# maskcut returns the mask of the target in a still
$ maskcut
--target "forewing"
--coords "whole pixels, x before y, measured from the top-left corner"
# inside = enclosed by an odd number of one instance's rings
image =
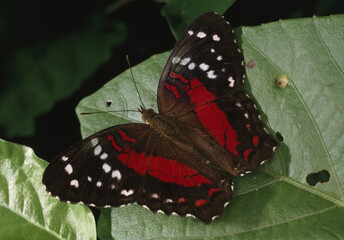
[[[160,80],[158,90],[158,106],[161,113],[174,118],[181,124],[198,130],[189,133],[191,139],[197,139],[200,135],[204,139],[193,144],[200,144],[205,150],[211,143],[211,139],[215,140],[227,153],[218,148],[211,148],[209,155],[213,164],[234,175],[238,175],[257,170],[261,164],[272,156],[278,143],[267,133],[254,102],[242,89],[244,74],[243,57],[236,43],[232,29],[222,16],[212,12],[208,12],[198,17],[187,27],[174,48],[167,62]],[[203,136],[203,130],[209,135]]]
[[[207,88],[209,92],[216,96],[221,96],[225,94],[232,94],[238,91],[242,87],[244,71],[243,62],[243,58],[237,45],[231,26],[219,15],[213,12],[209,12],[203,14],[192,21],[181,36],[174,48],[165,66],[159,82],[158,91],[158,104],[159,112],[172,116],[178,116],[183,114],[192,110],[187,92],[194,83],[190,82],[195,78],[200,83]]]

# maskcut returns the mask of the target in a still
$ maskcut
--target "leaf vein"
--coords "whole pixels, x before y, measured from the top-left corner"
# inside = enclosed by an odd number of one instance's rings
[[[339,208],[338,206],[334,205],[332,206],[318,211],[303,215],[283,221],[275,223],[270,224],[245,231],[238,232],[228,235],[224,235],[223,237],[233,236],[239,234],[251,232],[260,230],[281,225],[287,223],[291,223],[291,222],[306,218],[310,217],[327,212],[335,208]],[[222,236],[217,236],[214,238],[220,237]]]
[[[317,24],[315,22],[315,18],[312,18],[313,20],[315,30],[320,41],[327,53],[329,57],[340,73],[344,78],[344,73],[339,66],[338,62],[335,60],[333,56],[330,52],[328,47],[325,43],[322,37],[321,36],[321,35],[318,28],[317,29]]]

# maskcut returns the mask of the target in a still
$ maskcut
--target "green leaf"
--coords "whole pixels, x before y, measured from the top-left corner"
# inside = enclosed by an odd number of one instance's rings
[[[121,208],[112,208],[110,218],[104,211],[102,226],[106,223],[111,225],[110,231],[113,239],[169,239],[258,239],[339,239],[344,237],[344,191],[344,173],[343,169],[344,143],[344,113],[342,105],[344,101],[343,89],[344,69],[344,14],[327,17],[300,19],[275,22],[256,27],[243,27],[236,30],[237,38],[247,63],[252,59],[256,65],[251,69],[246,69],[247,75],[244,87],[249,94],[257,100],[258,106],[264,114],[261,118],[266,122],[269,133],[280,132],[283,139],[274,157],[270,160],[256,173],[235,179],[234,199],[226,209],[224,214],[208,226],[193,218],[182,218],[178,216],[166,216],[160,213],[154,214],[135,204]],[[80,102],[76,112],[85,112],[127,109],[136,109],[140,104],[129,71],[126,71],[109,82],[100,90]],[[156,111],[156,91],[159,77],[169,53],[163,53],[152,57],[132,69],[143,101],[147,107],[153,107]],[[80,116],[81,128],[84,137],[110,126],[126,122],[139,122],[141,117],[139,113],[127,112],[87,115]],[[330,174],[330,180],[325,183],[309,186],[306,181],[307,175],[326,169]],[[281,73],[289,77],[289,86],[280,89],[276,84],[276,79]],[[108,99],[114,101],[110,107],[105,106]]]
[[[344,174],[341,170],[344,166],[342,159],[344,155],[344,124],[342,120],[344,116],[342,104],[344,100],[343,90],[344,68],[344,15],[338,15],[324,18],[312,18],[297,20],[281,21],[257,27],[242,27],[242,48],[243,46],[246,61],[253,59],[257,65],[252,69],[246,71],[252,92],[263,111],[268,116],[275,114],[276,118],[268,118],[271,128],[281,133],[284,138],[283,144],[277,154],[277,160],[269,164],[267,170],[279,175],[287,176],[288,180],[297,182],[304,185],[308,174],[326,169],[330,174],[329,183],[316,185],[316,193],[325,194],[343,202],[344,198],[343,186],[344,182]],[[290,85],[277,91],[270,91],[276,88],[273,80],[282,73],[288,76]],[[263,88],[272,94],[268,96],[260,94]]]
[[[52,108],[55,102],[68,97],[90,76],[105,62],[111,58],[111,50],[114,46],[123,42],[125,38],[125,28],[120,22],[107,22],[99,17],[97,17],[84,29],[57,40],[41,43],[31,46],[26,46],[17,50],[13,56],[7,63],[7,78],[2,80],[5,87],[0,91],[0,125],[8,136],[28,136],[34,133],[34,120],[37,116],[46,112]]]
[[[0,239],[96,239],[96,234],[94,217],[89,208],[81,205],[72,205],[63,203],[52,197],[46,192],[42,183],[42,176],[47,163],[35,156],[31,148],[24,146],[10,143],[0,139]]]
[[[97,224],[97,228],[98,238],[104,240],[108,240],[112,239],[111,232],[111,220],[110,222],[111,216],[111,210],[107,208],[108,209],[103,209],[99,216]]]
[[[169,25],[172,33],[177,40],[181,34],[188,24],[196,17],[200,15],[205,12],[212,11],[218,12],[219,14],[223,14],[236,0],[219,0],[215,1],[203,0],[155,0],[161,2],[165,2],[166,4],[161,11],[162,15],[166,18]]]

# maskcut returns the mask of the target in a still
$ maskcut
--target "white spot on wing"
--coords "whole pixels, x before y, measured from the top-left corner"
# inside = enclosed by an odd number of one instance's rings
[[[116,178],[117,180],[121,180],[121,173],[117,170],[113,170],[111,176],[112,178]]]
[[[231,76],[228,78],[229,84],[230,82],[229,87],[233,87],[234,86],[234,82],[235,82],[232,76]]]
[[[174,57],[172,60],[172,64],[175,64],[179,62],[180,61],[180,57]]]
[[[205,64],[206,63],[202,63],[198,66],[202,69],[200,70],[207,71],[209,69],[209,65]]]
[[[93,138],[91,141],[92,146],[94,147],[98,144],[99,140],[98,138]]]
[[[189,30],[188,33],[190,36],[194,34],[195,33],[191,30]]]
[[[197,36],[198,38],[202,38],[206,37],[206,34],[203,32],[198,32]]]
[[[125,196],[129,196],[133,194],[135,192],[131,189],[128,191],[124,189],[124,190],[121,191],[121,194]]]
[[[153,193],[152,195],[151,193],[151,197],[156,199],[160,197],[159,196],[157,193]]]
[[[96,184],[97,187],[101,187],[102,185],[102,184],[99,180]]]
[[[99,144],[96,148],[95,146],[94,153],[95,156],[99,155],[102,150],[101,146]]]
[[[64,156],[62,156],[61,160],[63,161],[67,161],[68,159],[68,157]]]
[[[105,173],[107,173],[111,171],[111,166],[109,164],[105,163],[104,163],[102,167]]]
[[[214,53],[216,51],[212,48],[211,47],[211,52]]]
[[[213,40],[216,41],[220,41],[220,37],[216,34],[214,35],[213,36]]]
[[[249,117],[248,113],[246,112],[244,115],[247,120]]]
[[[189,63],[191,59],[188,57],[183,59],[182,59],[180,63],[181,65],[185,65]]]
[[[168,203],[173,203],[173,200],[171,199],[166,199],[165,202]]]
[[[191,70],[193,70],[195,68],[196,64],[192,62],[188,65],[188,69]]]
[[[220,54],[217,58],[218,61],[222,60],[222,56]]]
[[[104,160],[107,159],[108,155],[107,153],[103,153],[100,157],[100,159]]]
[[[66,164],[65,170],[69,175],[72,174],[73,170],[72,166],[69,164],[67,166]]]
[[[75,179],[73,179],[72,181],[71,179],[70,185],[75,187],[76,188],[80,187],[79,186],[79,182]]]
[[[216,79],[217,75],[215,75],[213,70],[211,70],[207,72],[207,77],[211,79]]]
[[[112,188],[110,189],[115,189],[117,187],[113,184],[112,183],[110,187]]]
[[[92,180],[93,179],[89,176],[88,175],[87,179],[90,183]]]

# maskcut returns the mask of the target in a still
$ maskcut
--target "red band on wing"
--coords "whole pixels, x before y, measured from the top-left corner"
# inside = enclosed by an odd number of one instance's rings
[[[136,142],[136,139],[129,137],[124,131],[120,130],[118,130],[118,132],[123,140],[128,141],[133,143]]]
[[[259,143],[259,136],[254,136],[253,139],[253,143],[255,147],[256,145],[256,148]]]
[[[239,143],[239,142],[230,138],[226,138],[226,148],[235,155],[237,156],[239,155],[236,149],[236,147]]]
[[[167,89],[172,91],[176,98],[179,98],[180,96],[180,95],[176,87],[167,83],[168,82],[165,82],[165,86]]]
[[[185,187],[193,186],[197,185],[198,186],[205,183],[211,183],[211,181],[202,175],[197,171],[181,163],[176,160],[172,160],[159,156],[149,156],[144,153],[138,153],[132,149],[129,151],[128,147],[124,152],[121,147],[116,143],[113,137],[110,135],[106,137],[111,141],[111,143],[115,149],[121,152],[117,157],[124,165],[132,169],[141,175],[145,175],[147,173],[151,176],[157,178],[162,181],[166,182],[179,184]],[[123,140],[126,140],[131,142],[135,142],[135,139],[131,138],[124,131],[118,130]]]
[[[121,152],[122,150],[122,148],[115,142],[114,138],[110,135],[108,135],[107,138],[110,142],[111,141],[112,146],[118,151]]]
[[[130,168],[136,171],[139,175],[144,175],[147,171],[150,176],[155,177],[162,181],[171,183],[175,183],[186,187],[198,185],[199,186],[204,183],[211,183],[209,179],[206,178],[195,170],[186,166],[179,162],[175,160],[170,160],[162,157],[156,156],[145,156],[144,153],[138,153],[131,149],[130,153],[122,153],[118,155],[118,159],[125,165]]]
[[[189,81],[179,74],[175,74],[174,72],[170,72],[170,77],[174,78],[179,79],[184,83],[190,83],[190,89],[188,89],[187,93],[190,98],[191,103],[195,104],[195,110],[197,118],[198,118],[207,132],[210,133],[219,144],[226,147],[230,152],[237,156],[239,155],[235,147],[240,143],[236,140],[237,138],[237,133],[228,122],[227,117],[225,113],[219,109],[216,103],[212,102],[216,97],[210,92],[207,89],[197,78],[195,78]]]
[[[172,78],[176,78],[182,81],[182,82],[187,84],[189,81],[182,76],[183,75],[178,74],[178,75],[173,72],[171,72],[170,75]]]
[[[211,188],[208,192],[208,197],[211,197],[212,194],[221,190],[217,188]]]
[[[196,201],[195,204],[196,207],[199,207],[209,202],[203,199],[200,199]]]
[[[252,149],[248,149],[244,151],[243,155],[245,160],[248,161],[248,155],[254,150]]]

